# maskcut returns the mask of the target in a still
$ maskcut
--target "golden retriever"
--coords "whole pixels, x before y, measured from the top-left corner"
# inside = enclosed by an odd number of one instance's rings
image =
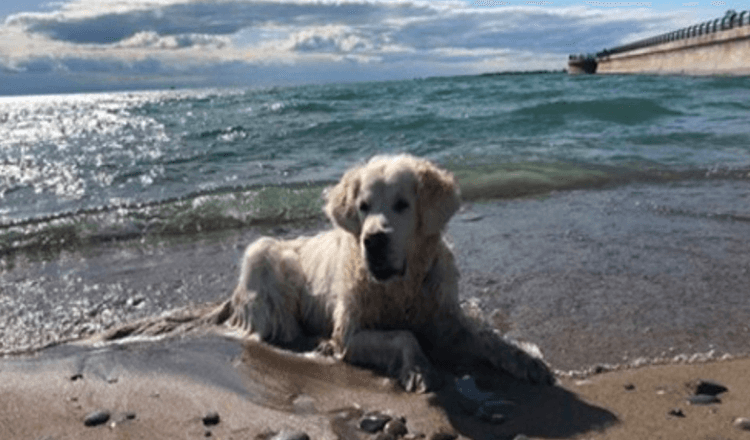
[[[458,272],[453,255],[442,236],[444,226],[460,206],[459,190],[452,174],[425,160],[408,155],[374,157],[365,164],[349,170],[327,194],[325,211],[335,227],[316,236],[283,241],[272,238],[261,238],[247,248],[241,262],[239,282],[231,298],[216,311],[216,322],[229,324],[270,343],[288,344],[303,336],[318,335],[327,348],[352,364],[372,367],[396,378],[407,391],[425,391],[437,388],[441,382],[432,365],[438,365],[455,373],[483,365],[535,383],[552,383],[553,376],[543,362],[488,329],[482,329],[463,315],[458,300]]]

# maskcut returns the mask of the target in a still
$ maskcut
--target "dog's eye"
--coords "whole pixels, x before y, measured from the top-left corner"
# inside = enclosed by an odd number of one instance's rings
[[[365,213],[367,213],[370,209],[370,207],[368,203],[366,202],[361,202],[359,206],[359,208],[360,212]]]
[[[396,213],[400,213],[404,211],[409,208],[409,204],[406,200],[402,199],[398,199],[395,203],[393,207],[393,208]]]

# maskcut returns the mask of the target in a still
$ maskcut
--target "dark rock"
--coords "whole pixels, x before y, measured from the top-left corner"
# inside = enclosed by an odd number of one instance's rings
[[[688,402],[693,405],[706,405],[714,403],[721,403],[720,399],[714,395],[701,394],[698,394],[688,397]]]
[[[278,432],[267,428],[260,433],[255,436],[254,440],[269,440],[277,434]]]
[[[430,437],[430,440],[455,440],[458,436],[458,435],[454,433],[439,432],[434,434]]]
[[[83,375],[79,373],[72,375],[70,378],[71,381],[76,381],[82,379],[83,379]]]
[[[668,414],[672,416],[684,418],[686,416],[685,415],[681,408],[675,408],[671,410],[670,410]]]
[[[84,419],[84,425],[91,427],[100,425],[106,423],[110,417],[110,413],[104,410],[98,410],[88,414]]]
[[[302,431],[283,430],[272,437],[271,440],[310,440],[308,434]]]
[[[695,388],[695,395],[705,395],[716,396],[724,392],[728,391],[728,388],[717,382],[700,380]]]
[[[488,423],[498,425],[504,423],[507,419],[505,415],[503,414],[485,414],[480,417],[481,420]]]
[[[134,420],[136,417],[136,413],[132,411],[128,411],[128,412],[121,413],[116,417],[116,421],[119,423],[131,420]]]
[[[476,412],[476,415],[480,420],[494,424],[500,424],[506,421],[508,416],[515,408],[515,403],[504,400],[496,400],[494,401],[488,401],[483,403]]]
[[[408,433],[408,429],[407,429],[404,421],[399,419],[393,419],[385,424],[383,432],[394,437],[400,437],[405,435]]]
[[[218,412],[209,412],[203,417],[202,421],[205,426],[213,426],[219,424],[220,420],[220,416],[219,416]]]
[[[636,388],[634,384],[630,383],[628,383],[624,385],[624,389],[628,391],[632,391]]]
[[[747,431],[750,431],[750,418],[746,418],[740,417],[741,418],[736,418],[733,423],[734,426],[739,429]]]
[[[389,416],[384,414],[376,413],[371,413],[363,416],[359,424],[359,428],[364,431],[371,433],[375,433],[381,431],[384,427],[386,423],[393,419]]]

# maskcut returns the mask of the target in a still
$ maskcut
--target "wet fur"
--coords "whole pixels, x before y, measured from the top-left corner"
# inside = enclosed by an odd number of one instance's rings
[[[324,347],[351,363],[375,368],[398,379],[406,390],[423,391],[438,388],[439,382],[433,364],[453,372],[467,371],[482,365],[530,382],[551,383],[554,379],[544,363],[488,329],[473,324],[462,314],[458,300],[458,273],[452,253],[442,237],[442,229],[460,206],[459,189],[452,175],[425,160],[406,155],[377,157],[347,172],[328,194],[325,210],[334,225],[333,229],[315,236],[285,241],[265,237],[250,245],[242,258],[239,282],[231,298],[216,311],[216,321],[226,323],[264,341],[285,345],[305,336],[318,336]],[[368,260],[367,238],[377,234],[393,237],[377,263]],[[380,281],[373,275],[373,265],[389,269],[396,274]]]

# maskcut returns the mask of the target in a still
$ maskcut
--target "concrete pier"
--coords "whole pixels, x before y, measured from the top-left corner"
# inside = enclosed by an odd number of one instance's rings
[[[579,67],[584,60],[595,63],[595,73],[604,74],[675,74],[698,75],[750,75],[750,11],[745,11],[739,14],[729,10],[725,17],[696,25],[666,34],[600,52],[593,56],[571,56],[569,62],[569,73],[592,73]]]

